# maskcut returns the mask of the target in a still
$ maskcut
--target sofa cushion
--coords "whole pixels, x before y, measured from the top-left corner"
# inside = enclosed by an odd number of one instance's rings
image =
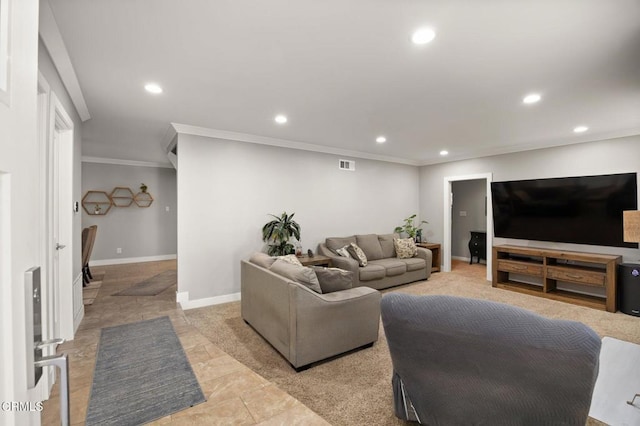
[[[336,250],[352,243],[356,243],[356,239],[355,236],[351,236],[347,237],[331,237],[327,238],[325,243],[328,249],[332,251],[337,254]]]
[[[368,281],[385,278],[386,271],[384,266],[371,263],[364,267],[359,267],[359,277],[360,281]]]
[[[407,270],[407,264],[400,259],[394,258],[390,258],[388,259],[381,259],[373,261],[370,263],[377,265],[383,266],[385,269],[385,276],[394,276],[404,274]]]
[[[408,238],[402,239],[396,238],[394,240],[394,244],[397,255],[397,258],[403,259],[417,256],[417,245],[416,247],[415,242],[412,238]]]
[[[360,267],[368,266],[367,265],[368,261],[367,257],[360,247],[355,243],[351,243],[347,248],[347,250],[351,256],[353,258],[358,261]]]
[[[377,234],[368,234],[366,235],[356,235],[356,243],[362,250],[366,256],[368,260],[373,260],[380,259],[384,257],[380,243]]]
[[[291,254],[287,255],[279,256],[276,258],[292,264],[294,265],[303,266],[301,262],[299,260],[295,255],[296,254]]]
[[[396,259],[403,262],[406,264],[408,273],[409,272],[419,270],[426,268],[426,260],[422,258],[418,257],[413,257],[415,258],[401,259]]]
[[[276,258],[268,255],[268,254],[261,252],[257,252],[252,254],[249,260],[252,263],[264,268],[270,268],[272,264],[276,261]]]
[[[312,268],[316,274],[323,294],[352,288],[353,284],[353,272],[344,270],[339,268],[330,268],[314,266]]]
[[[382,253],[382,258],[396,258],[396,253],[394,243],[394,238],[399,238],[398,234],[381,234],[383,235],[378,235],[378,239],[381,247]]]
[[[316,273],[311,268],[292,264],[281,259],[277,259],[270,268],[271,271],[291,280],[306,286],[317,293],[322,293],[322,292]]]

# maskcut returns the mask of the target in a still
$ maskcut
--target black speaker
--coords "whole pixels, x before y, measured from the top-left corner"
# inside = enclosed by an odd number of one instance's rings
[[[637,316],[640,316],[640,264],[623,263],[619,265],[618,276],[618,304],[620,311],[626,314]]]

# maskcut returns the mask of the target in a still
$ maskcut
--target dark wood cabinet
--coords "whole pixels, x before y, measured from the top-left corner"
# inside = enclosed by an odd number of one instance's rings
[[[471,237],[468,245],[470,252],[470,264],[474,263],[473,262],[473,258],[476,256],[479,264],[481,259],[486,260],[486,232],[482,231],[471,231]]]

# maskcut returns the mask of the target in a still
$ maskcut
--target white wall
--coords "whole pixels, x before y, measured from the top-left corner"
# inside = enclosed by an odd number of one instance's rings
[[[390,233],[406,217],[418,210],[418,167],[368,160],[356,159],[356,170],[352,172],[338,170],[338,156],[283,148],[179,134],[178,143],[178,293],[189,292],[189,301],[237,293],[240,289],[240,260],[263,248],[260,228],[271,219],[268,214],[295,213],[294,219],[301,225],[301,238],[304,251],[310,248],[315,252],[319,243],[329,236],[343,236],[361,233]]]
[[[112,207],[106,215],[101,216],[89,215],[82,209],[82,226],[98,225],[98,229],[95,243],[91,257],[91,263],[117,263],[123,259],[153,258],[177,254],[177,212],[176,189],[176,171],[172,168],[150,167],[82,162],[82,195],[91,190],[97,190],[109,193],[116,187],[129,187],[134,194],[140,191],[140,183],[145,183],[154,200],[150,207],[141,208],[134,203],[127,207]],[[117,248],[123,249],[121,254],[116,253]]]
[[[40,239],[38,223],[41,212],[39,184],[39,148],[37,138],[38,11],[38,0],[11,1],[10,16],[10,105],[0,102],[0,331],[0,401],[28,401],[30,397],[26,382],[24,271],[41,263],[39,245]],[[0,424],[32,424],[38,422],[39,413],[20,413],[0,411]]]
[[[425,226],[430,241],[443,242],[443,182],[445,177],[459,176],[482,173],[493,173],[493,181],[530,179],[632,172],[640,172],[640,136],[629,137],[551,148],[474,159],[421,167],[420,172],[420,215],[430,222]],[[533,242],[495,238],[494,244],[514,243],[539,247],[623,255],[625,261],[638,261],[638,250],[610,247],[557,243]],[[491,238],[493,230],[488,230],[487,238]]]

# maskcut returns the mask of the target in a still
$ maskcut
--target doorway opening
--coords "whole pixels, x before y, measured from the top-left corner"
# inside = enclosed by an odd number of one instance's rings
[[[492,233],[493,227],[490,191],[490,186],[492,179],[492,173],[448,177],[444,177],[444,213],[443,270],[448,272],[452,271],[452,258],[454,258],[456,266],[468,266],[468,259],[464,256],[462,234],[470,234],[466,238],[468,247],[473,232],[481,238],[482,231],[485,231],[486,269],[485,275],[487,280],[492,280],[492,263],[491,259],[492,245]],[[468,217],[470,208],[478,209],[477,202],[468,192],[475,188],[484,186],[484,192],[480,192],[480,197],[485,199],[480,208],[484,214],[475,213],[472,221],[463,220]],[[454,212],[454,203],[459,200],[454,200],[454,191],[456,187],[462,200],[458,201]],[[458,225],[465,223],[468,229],[462,226],[457,226],[454,232],[454,222]],[[457,221],[452,217],[456,214]],[[468,248],[466,252],[471,255]],[[452,256],[452,252],[457,254]],[[477,256],[472,259],[477,260]]]

